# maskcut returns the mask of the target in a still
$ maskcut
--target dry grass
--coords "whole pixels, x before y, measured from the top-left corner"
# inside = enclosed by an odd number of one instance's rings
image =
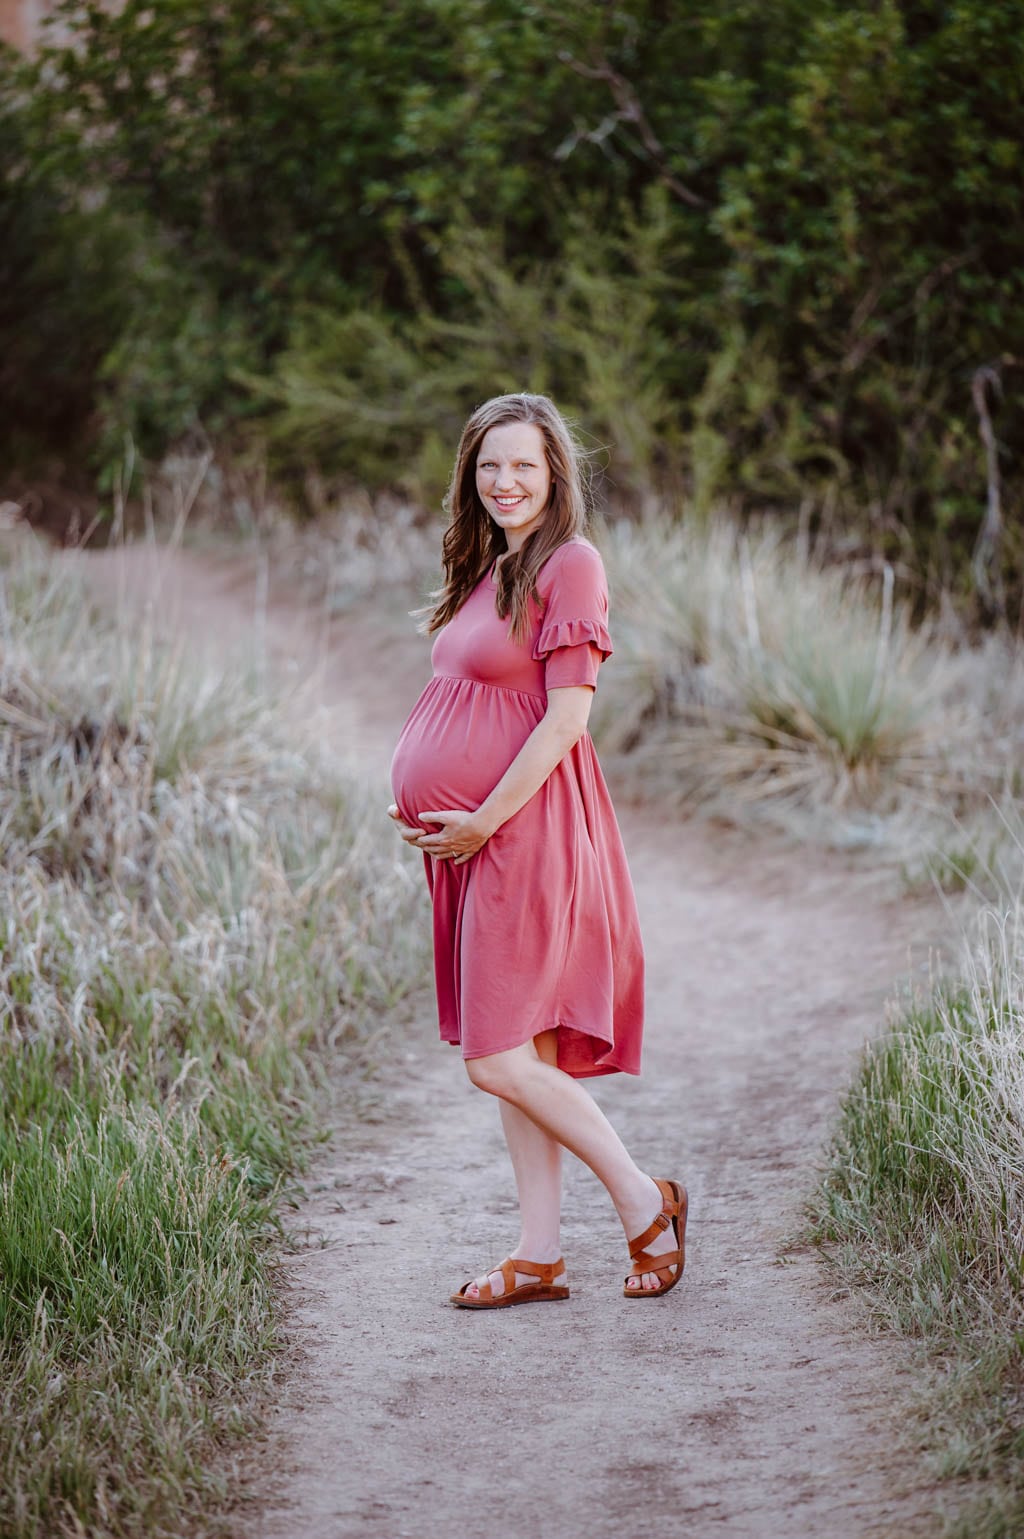
[[[339,614],[383,592],[396,608],[417,601],[440,581],[440,547],[445,522],[439,508],[433,517],[408,500],[382,491],[373,495],[343,479],[329,481],[310,469],[289,498],[269,477],[258,455],[247,463],[217,460],[212,453],[181,452],[167,457],[143,484],[143,506],[128,512],[121,497],[116,497],[111,532],[116,541],[128,523],[141,535],[161,538],[172,544],[184,539],[191,547],[238,554],[239,548],[253,549],[294,592],[318,610]],[[296,502],[301,502],[302,517],[296,515]]]
[[[839,843],[871,842],[905,853],[912,826],[919,848],[980,807],[1020,790],[1020,748],[1024,743],[1024,651],[994,638],[975,651],[946,642],[934,628],[913,626],[889,570],[877,577],[823,564],[770,529],[745,533],[721,520],[702,530],[676,523],[617,524],[601,540],[613,587],[620,655],[605,689],[597,728],[634,788],[649,795],[739,818],[760,817]]]
[[[221,1493],[208,1471],[212,1441],[246,1424],[251,1389],[275,1335],[271,1282],[277,1194],[315,1139],[327,1061],[348,1060],[358,1075],[365,1042],[423,976],[418,885],[361,795],[294,748],[274,703],[239,675],[214,675],[115,617],[91,613],[66,569],[22,552],[0,572],[0,820],[5,858],[0,877],[0,1269],[0,1355],[0,1531],[15,1538],[218,1532]]]
[[[329,495],[320,487],[306,489],[321,508],[317,518],[300,530],[280,526],[263,544],[277,571],[290,577],[312,605],[338,615],[384,593],[393,609],[423,602],[427,593],[441,582],[440,547],[444,527],[442,519],[428,520],[407,503],[358,496],[350,491],[342,495]]]

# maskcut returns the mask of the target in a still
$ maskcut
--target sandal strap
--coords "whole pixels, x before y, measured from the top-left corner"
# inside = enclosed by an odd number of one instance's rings
[[[655,1272],[662,1268],[674,1265],[680,1265],[682,1258],[682,1250],[678,1250],[651,1255],[640,1251],[634,1258],[634,1264],[630,1275],[640,1275],[644,1273]]]
[[[667,1259],[671,1265],[660,1266],[652,1264],[636,1268],[627,1275],[626,1282],[632,1279],[638,1279],[645,1275],[653,1275],[658,1280],[659,1288],[643,1290],[649,1292],[656,1292],[672,1283],[681,1273],[681,1265],[669,1256]],[[667,1258],[655,1258],[659,1261]]]
[[[676,1224],[685,1200],[685,1193],[677,1184],[661,1178],[653,1178],[662,1198],[662,1207],[647,1230],[629,1241],[629,1251],[632,1258],[661,1232]]]
[[[555,1263],[538,1263],[519,1258],[510,1258],[508,1264],[513,1270],[513,1283],[515,1271],[525,1275],[537,1277],[542,1282],[549,1285],[553,1284],[556,1278],[566,1271],[564,1259],[560,1257]]]
[[[648,1228],[629,1242],[629,1253],[632,1258],[644,1249],[649,1242],[670,1227],[673,1218],[662,1210],[655,1218]]]
[[[506,1295],[515,1285],[515,1269],[510,1259],[506,1258],[497,1266],[489,1269],[484,1281],[479,1287],[478,1296],[481,1301],[490,1302],[494,1297],[490,1276],[494,1271],[501,1274],[503,1281],[503,1290]]]
[[[514,1292],[517,1286],[530,1286],[526,1284],[517,1285],[516,1273],[536,1277],[544,1284],[553,1285],[556,1277],[565,1272],[565,1263],[561,1257],[556,1263],[544,1264],[519,1258],[506,1258],[498,1266],[490,1268],[484,1282],[479,1288],[478,1296],[482,1302],[491,1302],[494,1296],[489,1276],[497,1272],[502,1276],[504,1296]]]

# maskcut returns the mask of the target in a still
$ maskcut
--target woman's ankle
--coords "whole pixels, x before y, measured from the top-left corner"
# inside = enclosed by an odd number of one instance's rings
[[[648,1225],[660,1209],[662,1198],[654,1178],[639,1170],[636,1180],[630,1183],[629,1189],[618,1194],[614,1204],[628,1236],[636,1233]]]
[[[549,1236],[533,1235],[526,1233],[521,1235],[518,1248],[512,1252],[512,1256],[542,1264],[550,1264],[562,1258],[560,1239],[556,1237],[553,1242]]]

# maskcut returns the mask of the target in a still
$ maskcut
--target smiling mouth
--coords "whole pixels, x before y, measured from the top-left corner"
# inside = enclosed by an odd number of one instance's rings
[[[522,501],[526,500],[525,497],[503,498],[495,496],[493,499],[498,506],[504,510],[509,510],[519,505]]]

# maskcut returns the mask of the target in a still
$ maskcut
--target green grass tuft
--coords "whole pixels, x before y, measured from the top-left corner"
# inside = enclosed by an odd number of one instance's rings
[[[843,1102],[825,1173],[811,1207],[814,1232],[850,1282],[863,1287],[885,1326],[920,1341],[936,1367],[931,1382],[933,1442],[940,1473],[979,1482],[985,1487],[950,1532],[986,1536],[1015,1532],[1012,1524],[1024,1509],[1024,916],[1023,905],[983,912],[958,982],[935,985],[929,995],[904,1012],[890,1033],[865,1049],[856,1081]]]

